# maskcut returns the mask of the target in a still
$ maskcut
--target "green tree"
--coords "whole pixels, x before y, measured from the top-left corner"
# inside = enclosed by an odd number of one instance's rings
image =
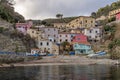
[[[91,13],[91,17],[96,18],[96,14],[97,13],[93,12]]]
[[[14,11],[14,6],[13,8],[14,2],[14,0],[1,0],[0,3],[0,17],[5,20],[12,23],[15,23],[19,21],[23,21],[24,19],[24,17],[18,13]]]
[[[68,51],[67,52],[71,50],[72,47],[71,46],[69,42],[65,41],[66,42],[62,42],[61,45],[62,46],[64,51]]]
[[[63,14],[56,14],[56,15],[57,18],[61,18],[62,20]]]

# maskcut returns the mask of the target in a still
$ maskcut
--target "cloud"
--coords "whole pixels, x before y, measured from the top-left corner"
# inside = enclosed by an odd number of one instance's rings
[[[108,4],[112,3],[112,2],[116,0],[15,0],[16,2],[15,6],[15,10],[21,14],[27,19],[43,19],[52,17],[56,17],[54,16],[58,13],[62,13],[65,16],[75,16],[86,15],[90,15],[90,13],[95,11],[101,7],[103,7]]]

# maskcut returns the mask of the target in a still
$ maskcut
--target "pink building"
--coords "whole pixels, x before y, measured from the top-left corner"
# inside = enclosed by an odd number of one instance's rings
[[[76,35],[73,39],[72,43],[76,43],[85,44],[89,44],[89,42],[87,40],[87,36],[86,36],[83,34],[80,34]]]
[[[16,29],[21,32],[21,33],[26,34],[28,29],[31,28],[33,24],[32,25],[32,21],[30,21],[26,23],[16,23]]]
[[[120,20],[120,12],[116,14],[116,20]]]

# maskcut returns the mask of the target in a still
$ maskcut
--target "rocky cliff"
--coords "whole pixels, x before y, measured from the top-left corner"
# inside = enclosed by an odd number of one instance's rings
[[[13,28],[13,25],[5,21],[0,19],[0,51],[5,51],[18,52],[26,52],[27,50],[26,46],[22,40],[20,40],[22,39],[13,35],[15,34],[11,34],[16,30]],[[10,36],[14,36],[14,38],[12,37]]]

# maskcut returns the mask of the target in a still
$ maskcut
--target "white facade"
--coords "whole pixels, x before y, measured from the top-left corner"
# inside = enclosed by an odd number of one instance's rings
[[[50,40],[51,41],[56,43],[57,41],[58,43],[58,29],[53,27],[46,27],[42,30],[44,30],[45,38]]]
[[[70,43],[71,43],[71,34],[69,33],[59,33],[58,36],[58,43],[61,43],[66,41]]]
[[[97,27],[92,27],[94,28],[86,29],[84,31],[84,35],[86,35],[87,36],[89,40],[97,40],[98,41],[102,39],[102,29]]]
[[[39,40],[37,45],[39,49],[43,51],[44,52],[49,51],[47,52],[52,52],[52,42],[51,42],[47,40]]]
[[[37,42],[37,46],[43,53],[48,52],[54,54],[59,54],[58,50],[58,46],[52,42],[48,40],[43,39],[39,39]],[[54,49],[54,47],[55,47],[55,48]]]

